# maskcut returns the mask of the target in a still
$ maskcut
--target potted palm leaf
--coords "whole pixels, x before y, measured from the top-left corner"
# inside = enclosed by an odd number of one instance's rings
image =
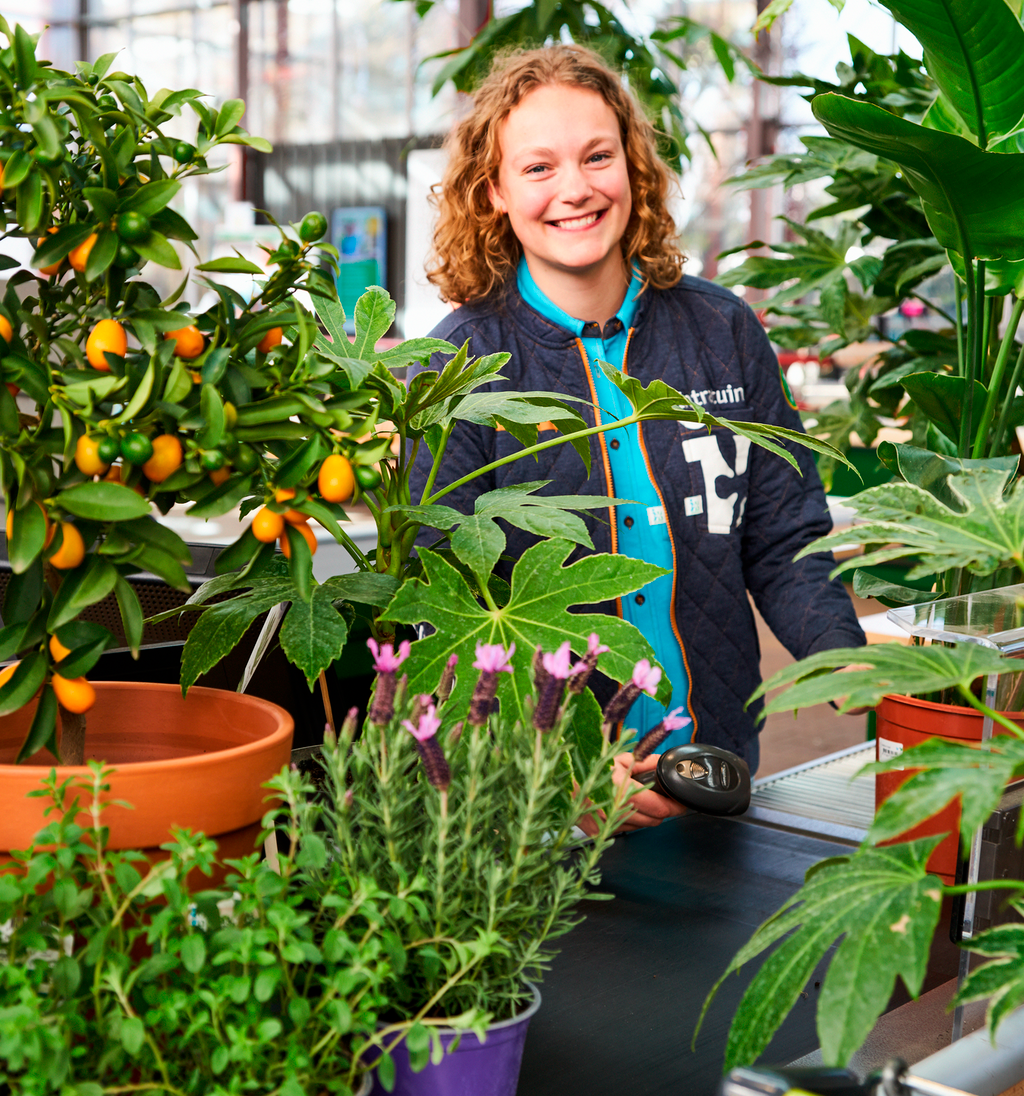
[[[832,141],[808,151],[820,160],[832,156],[836,203],[856,207],[850,172],[872,180],[870,230],[894,240],[882,258],[861,263],[862,282],[883,301],[918,292],[926,275],[949,263],[957,280],[957,301],[947,333],[908,333],[861,392],[878,407],[887,398],[909,415],[917,444],[881,443],[878,457],[894,476],[893,482],[862,491],[849,501],[857,516],[852,528],[813,547],[859,542],[866,554],[838,565],[843,572],[897,559],[909,559],[908,580],[932,575],[930,592],[880,580],[863,571],[854,576],[855,590],[893,604],[915,604],[940,616],[948,594],[983,599],[994,588],[1012,604],[1023,574],[1018,515],[1022,497],[1013,433],[1023,409],[1018,395],[1024,356],[1016,337],[1024,306],[1016,273],[1024,267],[1024,158],[1017,141],[1024,108],[1014,73],[1024,41],[1021,19],[1002,3],[926,7],[893,0],[885,5],[922,42],[929,83],[908,79],[909,60],[863,67],[879,79],[875,86],[861,74],[867,95],[825,91],[811,100]],[[818,999],[818,1030],[826,1062],[847,1062],[885,1007],[898,974],[912,994],[919,992],[944,896],[1001,887],[1015,903],[1021,880],[962,884],[932,873],[939,834],[952,828],[966,840],[996,807],[1007,782],[1023,773],[1019,719],[999,709],[1013,708],[1017,663],[985,645],[885,645],[813,656],[777,675],[763,687],[792,686],[767,704],[770,712],[833,699],[843,708],[879,705],[879,735],[900,742],[943,732],[942,713],[968,713],[976,741],[987,718],[999,736],[981,752],[967,743],[931,739],[874,768],[900,786],[883,804],[861,849],[811,870],[805,885],[732,962],[730,970],[776,945],[744,998],[730,1034],[726,1066],[754,1061],[802,990],[812,968],[844,933]],[[1000,927],[977,937],[969,947],[994,959],[969,976],[958,1000],[993,994],[988,1015],[992,1029],[1019,999],[1019,968],[1011,958],[1017,931]],[[898,209],[923,212],[930,235],[888,235],[877,213]],[[960,810],[922,837],[906,835],[958,800]],[[991,675],[1004,683],[997,693],[978,686]],[[826,673],[851,663],[862,666],[839,676]],[[830,297],[838,320],[843,290]],[[907,739],[900,727],[917,728],[920,737]],[[900,114],[917,110],[919,122]]]

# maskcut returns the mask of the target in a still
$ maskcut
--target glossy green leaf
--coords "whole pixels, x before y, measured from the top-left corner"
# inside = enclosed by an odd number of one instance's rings
[[[30,501],[27,506],[15,510],[11,522],[12,536],[8,543],[8,555],[13,571],[17,574],[24,572],[39,555],[43,549],[46,538],[47,520],[42,508],[34,501]]]
[[[119,243],[118,235],[108,228],[104,227],[98,232],[97,239],[88,256],[84,273],[87,281],[93,281],[104,273],[112,264],[116,255]]]
[[[194,269],[205,272],[234,273],[246,273],[266,277],[267,271],[258,265],[240,256],[236,257],[224,257],[208,261],[197,265]]]
[[[41,692],[27,737],[20,748],[16,759],[19,764],[46,746],[54,757],[59,757],[56,736],[56,726],[58,707],[56,697],[51,686],[48,682]]]
[[[1024,27],[1003,0],[882,0],[895,17],[914,34],[923,47],[928,72],[958,116],[968,125],[982,147],[986,147],[1000,137],[1015,131],[1024,119]]]
[[[19,226],[28,234],[40,230],[43,205],[43,192],[40,171],[34,166],[15,189],[16,199],[16,213]]]
[[[52,265],[66,257],[69,252],[87,239],[95,229],[90,224],[74,223],[60,228],[54,233],[49,233],[43,237],[31,260],[33,266],[39,268]]]
[[[245,112],[245,103],[240,99],[232,99],[225,102],[218,113],[216,128],[216,136],[222,137],[229,133],[238,124]]]
[[[223,402],[219,393],[213,384],[204,384],[201,391],[200,404],[200,409],[205,425],[197,438],[197,444],[202,448],[217,448],[223,436],[225,427],[225,415]]]
[[[922,200],[930,228],[942,246],[962,253],[964,249],[977,258],[1003,258],[1014,260],[1024,259],[1024,218],[1020,214],[1024,191],[1024,154],[1006,155],[984,152],[966,139],[913,124],[875,105],[833,94],[817,96],[812,105],[816,117],[832,135],[897,162]]]
[[[82,483],[66,489],[58,497],[61,506],[76,516],[99,521],[116,521],[134,519],[149,515],[150,503],[123,484],[99,481]]]
[[[113,591],[118,577],[118,572],[108,561],[98,556],[87,556],[85,562],[77,568],[65,574],[59,590],[54,599],[47,622],[48,630],[52,632],[62,625],[75,619],[85,608],[100,601]]]
[[[0,688],[0,716],[8,715],[21,708],[29,702],[43,683],[48,668],[46,654],[37,650],[19,662],[12,677]]]
[[[941,882],[927,873],[925,863],[938,838],[884,848],[870,848],[819,863],[809,871],[805,884],[776,915],[760,927],[734,959],[705,1002],[704,1011],[726,976],[776,944],[745,992],[729,1032],[724,1069],[756,1061],[799,998],[810,976],[842,935],[843,939],[831,959],[818,1002],[818,1036],[826,1065],[844,1064],[864,1041],[887,1004],[899,975],[912,995],[918,994],[926,971],[931,940],[941,910]]]
[[[165,267],[173,269],[180,269],[181,265],[177,253],[165,236],[154,230],[142,240],[133,242],[132,246],[142,257]]]
[[[143,635],[144,627],[144,615],[137,595],[133,587],[119,574],[115,586],[115,593],[127,642],[132,652],[133,657],[137,658]]]
[[[934,425],[953,441],[958,440],[964,402],[965,382],[963,378],[932,372],[921,372],[901,377],[901,383],[914,402]],[[974,386],[974,399],[975,417],[984,405],[987,394],[986,387],[976,380]]]
[[[624,620],[603,614],[569,612],[571,605],[593,605],[627,594],[664,573],[661,569],[637,560],[598,554],[564,565],[573,547],[569,541],[552,539],[528,548],[513,568],[509,604],[494,611],[481,604],[459,571],[435,553],[423,550],[420,554],[426,581],[406,582],[384,613],[387,618],[406,624],[430,623],[437,631],[413,644],[409,689],[421,692],[433,691],[451,655],[458,654],[460,667],[473,665],[476,643],[515,644],[518,652],[553,651],[567,639],[577,654],[587,651],[587,637],[594,632],[612,649],[601,658],[601,670],[615,681],[626,681],[640,657],[654,660],[653,651],[638,631]],[[530,658],[516,659],[513,674],[502,674],[498,695],[519,710],[532,689]],[[473,673],[460,673],[450,703],[459,708],[467,705],[475,683]],[[670,684],[664,676],[657,697],[664,702],[670,695]]]
[[[150,217],[164,208],[180,189],[181,184],[174,180],[160,180],[147,183],[128,193],[119,203],[118,211],[132,211]]]

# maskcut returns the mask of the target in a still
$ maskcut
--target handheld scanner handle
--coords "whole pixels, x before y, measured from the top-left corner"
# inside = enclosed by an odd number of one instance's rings
[[[749,769],[743,760],[729,751],[709,745],[691,743],[670,749],[662,754],[655,769],[633,776],[634,780],[697,811],[714,815],[732,816],[744,813],[749,805],[751,790]]]

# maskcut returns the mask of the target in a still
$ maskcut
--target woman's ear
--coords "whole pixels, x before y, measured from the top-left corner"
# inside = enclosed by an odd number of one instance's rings
[[[494,180],[489,180],[487,186],[488,192],[488,196],[493,207],[498,214],[505,214],[507,209],[497,184]]]

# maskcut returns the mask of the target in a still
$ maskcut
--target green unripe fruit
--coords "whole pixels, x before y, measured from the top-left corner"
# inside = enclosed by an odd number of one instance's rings
[[[259,457],[255,450],[250,446],[246,444],[240,444],[237,450],[233,456],[233,464],[236,470],[245,474],[253,472],[259,466]]]
[[[121,451],[119,441],[115,438],[110,436],[106,436],[99,440],[97,447],[97,454],[101,462],[108,465],[114,462],[120,454]]]
[[[305,215],[299,227],[299,237],[306,242],[314,242],[324,236],[328,228],[326,216],[319,212],[310,212]]]
[[[150,222],[148,217],[136,211],[129,210],[118,215],[115,221],[115,228],[118,235],[121,239],[129,243],[140,241],[150,234]]]
[[[353,469],[354,476],[356,481],[363,490],[374,490],[381,484],[382,480],[381,474],[375,467],[371,466],[356,465]]]
[[[119,243],[115,257],[115,264],[122,267],[129,267],[137,265],[140,261],[140,256],[130,245],[122,240]]]
[[[102,187],[103,183],[101,176],[94,172],[90,172],[84,179],[84,186],[92,188]]]
[[[123,438],[120,445],[120,452],[126,462],[136,465],[144,464],[153,454],[153,445],[149,438],[139,433],[130,433]]]
[[[210,472],[219,470],[225,463],[226,459],[223,453],[218,449],[206,449],[200,455],[200,463],[202,468],[206,471]]]
[[[192,161],[196,152],[196,148],[187,142],[183,141],[179,141],[174,146],[172,152],[173,157],[179,164],[186,164]]]
[[[97,104],[101,111],[113,111],[118,109],[117,103],[113,96],[109,95],[103,95],[98,99]]]
[[[86,78],[87,83],[92,86],[95,86],[99,81],[98,75],[94,73],[90,73]]]

